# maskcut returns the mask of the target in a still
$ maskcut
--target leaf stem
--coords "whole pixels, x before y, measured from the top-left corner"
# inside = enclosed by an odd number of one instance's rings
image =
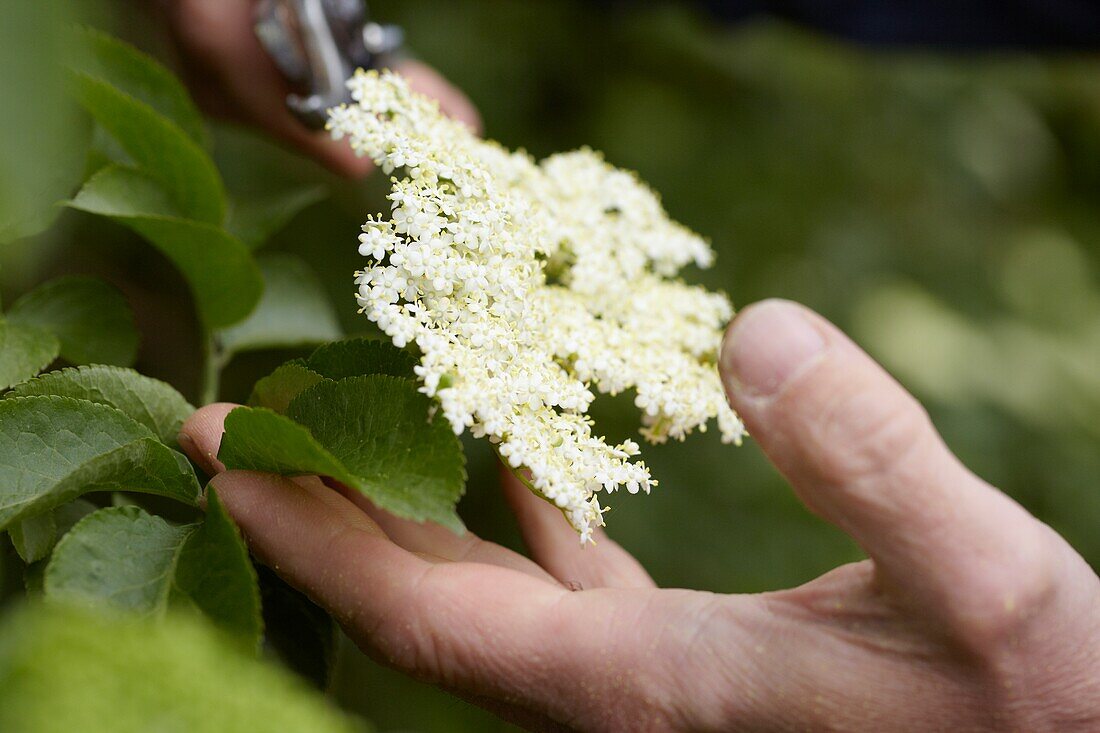
[[[213,334],[207,333],[204,338],[203,362],[199,396],[200,405],[207,405],[217,401],[220,393],[221,372],[225,365],[224,358],[220,345]]]

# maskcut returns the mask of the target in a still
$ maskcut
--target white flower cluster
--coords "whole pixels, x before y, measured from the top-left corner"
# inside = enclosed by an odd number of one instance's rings
[[[555,155],[541,162],[476,137],[464,126],[441,115],[435,103],[411,92],[398,75],[361,71],[348,83],[356,103],[331,110],[329,128],[337,138],[347,136],[355,150],[371,157],[392,180],[390,216],[371,217],[363,227],[359,251],[370,263],[357,277],[360,308],[400,347],[415,343],[421,355],[417,370],[425,393],[436,398],[456,434],[468,429],[477,437],[488,436],[514,471],[529,471],[528,486],[558,506],[585,542],[603,521],[598,491],[647,491],[655,484],[633,440],[612,446],[594,434],[587,412],[596,391],[613,394],[634,388],[643,417],[643,436],[652,441],[683,437],[715,417],[724,441],[741,442],[744,427],[724,399],[715,364],[721,328],[733,313],[726,297],[672,279],[685,264],[709,265],[713,255],[703,239],[668,219],[656,196],[633,175],[610,166],[590,150]]]

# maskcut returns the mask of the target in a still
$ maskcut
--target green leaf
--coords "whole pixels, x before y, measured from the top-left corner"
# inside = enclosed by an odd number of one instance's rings
[[[9,599],[13,591],[17,591],[17,586],[12,581],[17,573],[18,560],[12,557],[13,553],[9,550],[8,543],[4,541],[3,536],[0,534],[0,603],[6,603]]]
[[[464,457],[460,443],[444,420],[429,420],[430,401],[410,381],[381,374],[318,383],[299,394],[288,406],[289,419],[262,408],[239,408],[228,414],[219,458],[227,467],[292,475],[317,474],[330,477],[358,490],[382,508],[414,521],[434,521],[461,532],[463,525],[453,509],[465,486]]]
[[[50,225],[61,209],[56,204],[70,196],[81,181],[89,128],[83,112],[66,92],[64,63],[70,46],[65,29],[71,24],[76,4],[68,2],[5,2],[3,6],[3,19],[0,23],[0,59],[2,98],[0,105],[0,244],[38,233]]]
[[[250,350],[310,346],[340,338],[343,334],[327,295],[317,277],[303,261],[295,256],[283,254],[270,254],[257,259],[264,281],[263,297],[251,315],[239,324],[220,332],[219,338],[223,351],[228,355]]]
[[[349,377],[382,374],[413,379],[416,361],[408,352],[398,349],[388,342],[362,337],[324,344],[305,359],[296,359],[286,363],[255,384],[248,405],[264,407],[284,414],[289,404],[299,393],[324,379],[341,380]]]
[[[270,662],[246,653],[192,613],[173,612],[160,619],[138,619],[52,604],[27,604],[0,620],[0,730],[16,733],[285,733],[368,733],[298,677]]]
[[[431,402],[411,381],[382,375],[347,378],[340,382],[322,382],[302,392],[288,407],[288,416],[309,428],[314,438],[334,453],[359,480],[353,485],[381,507],[400,516],[418,521],[431,520],[460,531],[463,525],[453,510],[464,490],[466,476],[463,450],[451,427],[444,419],[430,420]]]
[[[126,366],[132,364],[136,356],[138,337],[130,307],[120,292],[97,278],[70,276],[53,280],[38,287],[15,302],[7,314],[9,322],[41,328],[54,334],[60,340],[60,356],[73,364],[99,363]]]
[[[83,55],[75,62],[85,74],[100,80],[142,102],[176,124],[193,140],[201,146],[205,143],[206,135],[202,117],[183,85],[171,72],[151,57],[128,44],[94,29],[80,28],[75,31],[76,43]]]
[[[220,501],[213,487],[207,491],[206,517],[184,544],[176,567],[172,602],[185,601],[201,611],[225,629],[244,641],[252,651],[257,651],[263,634],[263,626],[258,580],[246,546],[235,525]]]
[[[59,539],[81,519],[96,511],[99,507],[81,498],[57,507],[54,511],[26,519],[11,526],[11,535],[12,543],[29,568],[35,568],[31,573],[24,573],[24,580],[33,580],[36,584],[35,590],[42,591],[42,571],[46,564],[42,559],[49,555]]]
[[[265,408],[240,407],[233,410],[225,417],[224,432],[218,455],[219,460],[229,469],[252,470],[288,475],[316,475],[329,476],[348,485],[354,485],[357,480],[336,457],[312,437],[308,429],[288,418]]]
[[[262,634],[258,581],[241,536],[212,491],[203,523],[181,526],[174,525],[135,506],[112,507],[98,511],[79,521],[57,545],[44,574],[44,592],[48,598],[91,605],[100,604],[136,614],[163,614],[170,605],[182,605],[202,612],[241,641],[253,652],[257,651]]]
[[[45,368],[59,355],[60,343],[54,335],[37,327],[26,326],[9,322],[0,317],[0,391],[33,376]]]
[[[49,598],[90,605],[100,603],[141,614],[162,612],[166,609],[173,575],[184,541],[194,532],[194,526],[175,526],[136,507],[113,507],[100,510],[79,521],[56,546],[44,575],[44,593]]]
[[[184,215],[163,185],[147,174],[130,166],[115,163],[111,163],[98,170],[84,185],[70,205],[77,209],[119,220],[138,218],[184,219]],[[186,218],[191,223],[200,223]]]
[[[323,345],[313,352],[304,365],[316,373],[333,380],[340,380],[350,377],[381,374],[412,379],[416,376],[413,369],[417,362],[409,353],[394,346],[390,342],[363,337],[359,337]]]
[[[10,531],[11,540],[17,552],[26,564],[33,563],[47,556],[55,543],[57,534],[57,525],[52,511],[26,519],[11,526]]]
[[[101,126],[93,124],[85,165],[85,174],[81,181],[86,180],[104,167],[114,164],[130,167],[134,167],[135,163],[118,142],[105,130]],[[165,196],[171,209],[176,210],[175,204],[170,200],[170,196],[165,192]]]
[[[169,193],[175,204],[186,217],[217,225],[224,221],[226,210],[224,186],[216,168],[207,153],[177,125],[147,104],[101,80],[79,71],[74,73],[79,100],[98,123],[113,136],[144,172],[158,180]]]
[[[192,505],[196,504],[201,490],[187,458],[157,441],[150,430],[110,406],[59,396],[32,396],[0,400],[0,529],[22,519],[39,514],[90,491],[131,491],[161,495]]]
[[[23,575],[24,588],[28,597],[40,597],[43,592],[44,573],[47,562],[44,559],[24,566]]]
[[[272,236],[288,224],[295,216],[308,207],[324,198],[328,192],[324,186],[313,185],[273,193],[255,194],[246,199],[237,199],[233,202],[225,225],[227,230],[243,241],[249,248],[254,250],[260,247]]]
[[[300,392],[325,378],[305,367],[303,360],[295,360],[278,367],[273,373],[255,382],[248,404],[255,407],[264,407],[283,414],[290,403]]]
[[[77,523],[86,516],[99,509],[96,505],[85,499],[77,499],[57,507],[53,511],[58,538],[62,536],[70,530]]]
[[[157,247],[180,269],[192,288],[201,317],[208,328],[226,327],[245,318],[259,302],[263,289],[263,280],[259,269],[244,244],[220,228],[203,222],[180,218],[173,203],[161,185],[147,175],[133,169],[111,164],[96,173],[69,204],[73,208],[110,218],[134,230]]]
[[[143,375],[133,370],[101,365],[95,365],[50,372],[16,386],[8,396],[59,395],[112,406],[148,428],[165,444],[174,445],[181,425],[195,410],[171,385]]]

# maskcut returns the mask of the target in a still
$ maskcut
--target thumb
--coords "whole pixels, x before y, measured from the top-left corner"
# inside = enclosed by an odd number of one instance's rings
[[[969,472],[946,448],[920,404],[837,328],[804,307],[785,301],[766,301],[744,310],[726,331],[719,367],[730,400],[759,444],[810,508],[851,535],[869,554],[890,584],[947,602],[958,588],[1013,588],[1019,574],[1032,572],[1045,540],[1040,525],[1016,503]]]

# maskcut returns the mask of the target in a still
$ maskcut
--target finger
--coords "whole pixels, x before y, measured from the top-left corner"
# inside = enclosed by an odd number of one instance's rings
[[[178,441],[185,454],[201,468],[209,477],[225,471],[225,467],[217,458],[224,429],[224,420],[231,411],[240,405],[230,403],[213,403],[199,409],[188,418],[181,427]]]
[[[406,79],[411,89],[430,98],[437,100],[443,113],[452,118],[463,122],[478,134],[482,132],[482,120],[477,110],[467,97],[434,69],[418,61],[412,60],[404,60],[395,67],[395,71]]]
[[[359,178],[373,168],[368,159],[358,157],[345,143],[332,140],[328,134],[308,129],[286,108],[285,100],[290,88],[255,36],[253,28],[253,3],[249,0],[180,0],[171,6],[172,26],[180,46],[188,58],[189,71],[202,78],[202,83],[196,85],[197,96],[211,112],[228,116],[261,128],[304,152],[341,175]]]
[[[809,507],[849,533],[897,584],[950,597],[954,590],[1011,580],[1005,577],[1032,565],[1041,541],[1038,526],[1020,506],[967,471],[944,445],[921,406],[884,371],[835,327],[805,308],[789,302],[769,301],[745,309],[727,330],[719,365],[731,403],[741,414],[750,432]]]
[[[358,492],[337,485],[336,489],[372,518],[392,540],[405,549],[441,561],[481,562],[515,569],[556,585],[557,581],[536,564],[528,559],[494,543],[485,542],[469,531],[461,535],[433,523],[418,523],[400,519],[378,509],[364,496]],[[237,405],[226,403],[217,403],[200,408],[182,426],[179,442],[186,454],[209,475],[215,475],[226,470],[217,457],[224,429],[224,419]],[[307,480],[315,483],[317,478],[295,479],[299,484]]]
[[[588,721],[606,728],[610,716],[627,709],[636,717],[662,714],[664,700],[652,697],[653,680],[637,679],[652,665],[636,664],[630,646],[620,644],[616,627],[637,599],[600,593],[573,594],[554,583],[503,567],[472,563],[431,563],[396,546],[376,523],[345,497],[315,479],[291,479],[253,472],[231,471],[218,474],[210,483],[260,559],[330,612],[360,646],[385,663],[442,685],[517,722],[532,724],[530,713],[553,721]],[[220,470],[215,458],[225,417],[236,405],[216,404],[202,408],[185,423],[180,439],[194,459]],[[627,703],[611,708],[585,691],[609,687]]]
[[[284,478],[249,472],[231,471],[219,475],[210,483],[247,538],[255,555],[333,614],[357,643],[385,663],[471,696],[508,701],[557,721],[604,718],[608,713],[600,695],[578,694],[578,690],[593,690],[622,685],[632,671],[608,640],[609,620],[616,615],[609,598],[573,593],[518,572],[489,565],[465,563],[430,564],[390,542],[378,526],[340,494],[320,485],[302,486]],[[647,703],[639,697],[635,707],[645,710]],[[630,685],[624,696],[643,686]]]
[[[594,534],[595,545],[582,546],[575,531],[569,525],[557,508],[532,493],[510,471],[501,467],[501,483],[505,496],[516,517],[525,543],[536,562],[564,585],[573,589],[610,588],[654,588],[655,584],[649,575],[636,559],[599,529]]]
[[[179,44],[190,60],[187,70],[194,81],[195,96],[209,112],[255,125],[299,149],[339,174],[354,178],[361,177],[374,168],[369,159],[360,157],[344,142],[334,140],[326,133],[310,130],[287,109],[285,102],[289,86],[256,37],[253,28],[253,3],[249,0],[181,0],[172,6],[173,28]],[[408,59],[397,65],[396,70],[408,79],[411,87],[421,93],[438,100],[444,113],[467,124],[476,131],[481,131],[481,121],[476,109],[464,94],[425,64]]]
[[[469,531],[460,534],[432,522],[417,522],[400,518],[375,506],[368,498],[357,491],[341,486],[339,491],[380,526],[391,540],[407,551],[443,561],[484,563],[512,569],[557,586],[558,581],[532,560],[494,543],[486,541]]]

